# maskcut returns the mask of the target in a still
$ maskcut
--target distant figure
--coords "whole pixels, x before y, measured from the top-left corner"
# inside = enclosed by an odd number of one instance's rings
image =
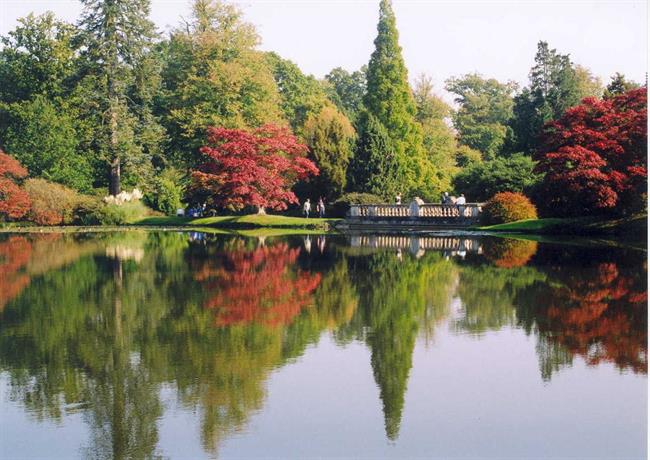
[[[317,210],[320,218],[324,218],[325,214],[325,205],[323,200],[321,196],[317,205]]]
[[[309,199],[306,199],[306,200],[303,206],[303,210],[305,218],[309,218],[309,214],[311,209],[311,204]]]
[[[441,199],[441,203],[444,205],[451,204],[451,202],[450,197],[448,192],[444,192],[442,195]]]
[[[397,205],[401,205],[401,195],[399,192],[396,196],[396,203]]]
[[[458,208],[459,212],[460,217],[464,217],[464,215],[466,200],[463,193],[456,200],[456,204]]]
[[[420,215],[420,206],[424,204],[424,201],[419,198],[420,197],[415,197],[411,203],[409,205],[409,216],[412,217],[419,217]]]

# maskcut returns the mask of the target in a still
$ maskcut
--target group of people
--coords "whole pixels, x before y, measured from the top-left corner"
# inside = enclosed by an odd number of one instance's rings
[[[316,208],[316,212],[319,217],[322,218],[325,216],[325,204],[322,196],[318,201]],[[309,215],[311,211],[311,203],[309,198],[307,198],[303,205],[303,214],[305,218],[309,218]]]
[[[448,192],[444,192],[442,195],[441,200],[441,204],[446,205],[444,204],[451,205],[453,204],[458,205],[464,205],[466,204],[466,200],[465,195],[461,193],[459,197],[456,197],[450,196]]]

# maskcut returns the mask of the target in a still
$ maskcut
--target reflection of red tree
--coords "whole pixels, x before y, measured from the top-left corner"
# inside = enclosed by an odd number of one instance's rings
[[[211,291],[216,291],[205,305],[216,310],[215,324],[219,326],[248,323],[257,323],[273,326],[288,324],[307,306],[311,303],[311,296],[322,280],[320,275],[292,269],[300,252],[299,248],[290,248],[285,242],[271,247],[260,247],[254,250],[235,250],[223,254],[220,266],[213,267],[210,261],[196,272],[196,280],[206,282],[206,287]]]
[[[634,278],[620,273],[616,263],[602,263],[579,278],[570,278],[562,288],[557,289],[552,293],[549,304],[538,321],[540,332],[545,333],[550,340],[556,341],[571,352],[582,356],[590,366],[602,362],[614,362],[620,369],[628,368],[636,372],[647,373],[647,323],[645,319],[646,313],[647,291],[646,287],[635,285]]]
[[[32,245],[25,237],[19,236],[13,236],[0,243],[0,311],[11,300],[17,296],[30,282],[30,276],[23,271],[30,259],[32,251]]]

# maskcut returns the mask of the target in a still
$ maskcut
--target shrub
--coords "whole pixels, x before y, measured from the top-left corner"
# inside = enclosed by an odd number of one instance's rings
[[[73,222],[74,211],[79,200],[79,196],[77,192],[62,185],[50,182],[46,180],[37,178],[25,180],[24,187],[32,203],[31,208],[27,215],[27,219],[39,225],[54,225],[69,224]]]
[[[172,169],[168,169],[163,172],[161,176],[155,179],[151,191],[145,194],[145,202],[154,209],[168,215],[175,215],[176,210],[183,207],[182,198],[184,195],[183,176],[176,170]]]
[[[100,218],[101,216],[101,209],[105,206],[97,196],[92,196],[82,195],[80,198],[75,207],[73,217],[73,222],[78,225],[99,225],[102,223]]]
[[[87,219],[101,225],[118,225],[131,224],[143,218],[153,214],[152,210],[147,207],[140,201],[134,201],[121,204],[122,205],[101,203],[91,215],[87,216]]]
[[[520,193],[506,192],[501,192],[493,196],[483,207],[482,218],[483,223],[488,225],[506,223],[526,219],[537,219],[537,212],[535,207],[527,197]]]
[[[21,188],[17,182],[27,176],[27,170],[15,159],[0,150],[0,218],[18,219],[24,216],[28,211],[31,205],[29,197],[25,191]]]
[[[343,195],[333,203],[331,210],[328,214],[335,217],[344,217],[350,208],[350,204],[374,204],[385,203],[386,200],[374,194],[362,193],[349,193]]]

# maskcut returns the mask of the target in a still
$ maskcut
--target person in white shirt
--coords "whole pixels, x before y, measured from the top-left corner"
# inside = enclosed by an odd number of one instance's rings
[[[304,204],[303,206],[303,210],[305,218],[309,218],[309,214],[311,209],[311,204],[309,199],[307,199]]]
[[[466,200],[463,193],[456,200],[456,204],[458,208],[460,217],[464,217],[464,215]]]

